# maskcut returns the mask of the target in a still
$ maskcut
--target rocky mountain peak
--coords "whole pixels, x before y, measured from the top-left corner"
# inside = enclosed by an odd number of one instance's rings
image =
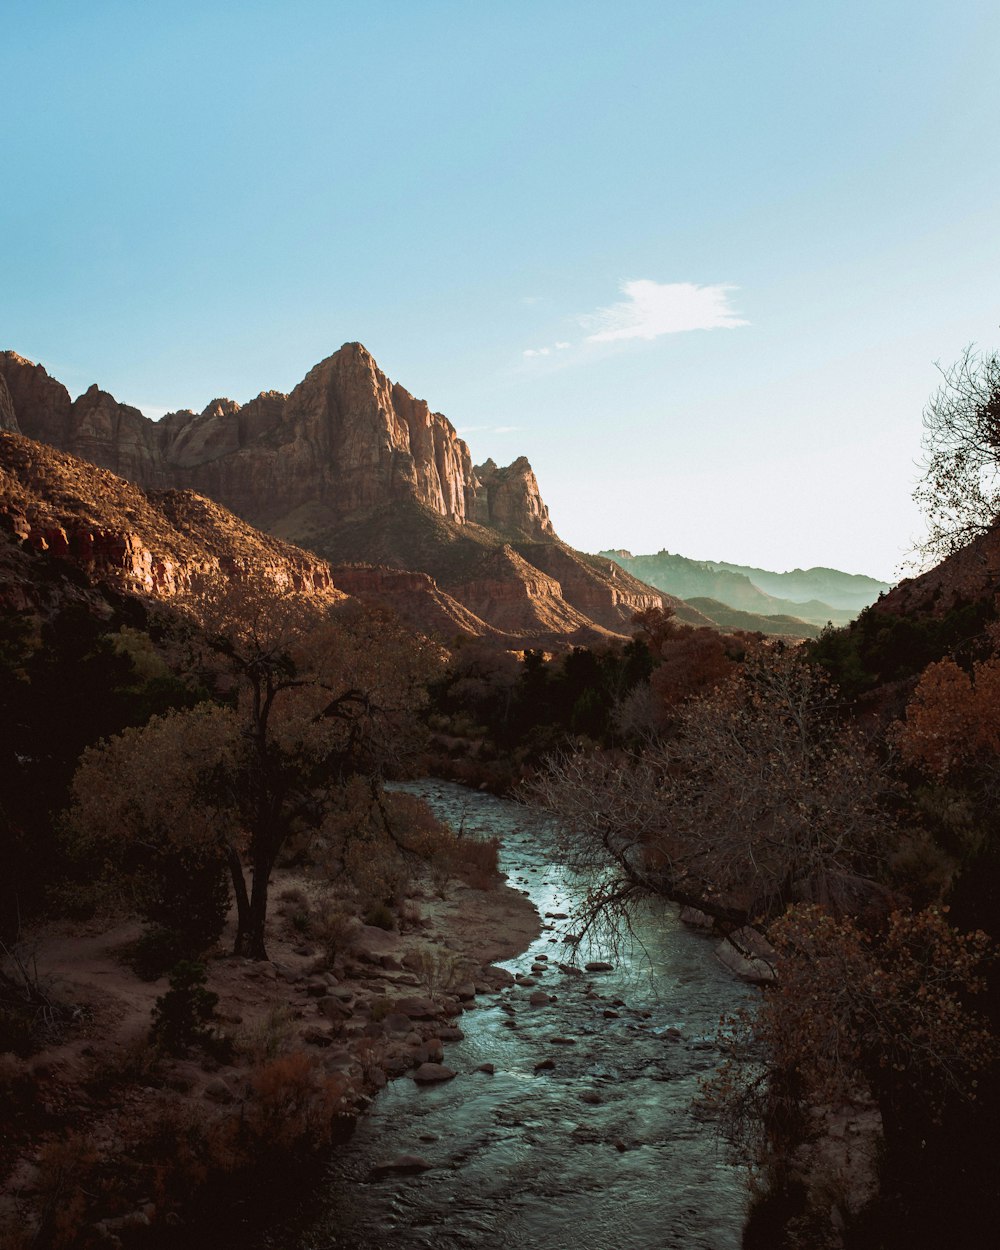
[[[216,397],[198,413],[182,409],[155,423],[94,384],[73,403],[66,389],[39,367],[12,352],[0,353],[0,375],[8,386],[1,418],[8,426],[121,475],[147,489],[188,488],[215,499],[252,523],[298,537],[302,512],[320,510],[327,528],[363,517],[403,499],[414,499],[452,523],[490,525],[513,537],[542,538],[555,536],[530,465],[523,456],[503,470],[490,461],[475,471],[468,448],[449,420],[385,375],[364,345],[352,341],[313,367],[289,395],[267,390],[245,405]]]
[[[20,432],[16,417],[12,396],[3,375],[0,373],[0,430],[6,430],[16,433]]]

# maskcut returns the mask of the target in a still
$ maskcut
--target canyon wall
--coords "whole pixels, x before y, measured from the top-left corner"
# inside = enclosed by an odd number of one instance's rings
[[[202,412],[178,411],[155,423],[94,385],[73,402],[66,388],[39,366],[10,351],[0,353],[0,423],[121,475],[146,489],[187,488],[214,499],[260,528],[272,528],[302,507],[321,505],[330,525],[352,519],[402,499],[414,499],[452,523],[477,522],[514,537],[551,538],[555,535],[530,464],[522,457],[505,469],[489,461],[477,470],[466,445],[448,420],[384,375],[364,346],[351,342],[313,368],[288,396],[269,390],[243,406],[229,399],[213,399]]]

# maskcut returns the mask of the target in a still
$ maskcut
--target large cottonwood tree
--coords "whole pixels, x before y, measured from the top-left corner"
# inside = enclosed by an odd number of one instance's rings
[[[438,650],[403,628],[389,615],[352,606],[322,613],[303,596],[239,587],[198,603],[199,615],[207,628],[203,670],[212,670],[229,699],[225,706],[207,704],[159,717],[85,752],[75,777],[70,821],[80,836],[112,848],[146,842],[151,850],[174,849],[187,855],[223,853],[229,864],[238,911],[236,953],[266,959],[265,932],[269,882],[277,857],[295,831],[321,825],[331,789],[359,771],[378,779],[399,752],[411,715],[423,699],[427,680],[438,660]]]

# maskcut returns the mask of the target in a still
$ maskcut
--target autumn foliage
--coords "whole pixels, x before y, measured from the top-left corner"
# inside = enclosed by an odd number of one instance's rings
[[[904,760],[922,767],[939,780],[974,763],[1000,759],[1000,658],[993,657],[974,665],[969,673],[949,657],[929,666],[922,675],[907,709],[905,723],[899,728],[898,741]]]

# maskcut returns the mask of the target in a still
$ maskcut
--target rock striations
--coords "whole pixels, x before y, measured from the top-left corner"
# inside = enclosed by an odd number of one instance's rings
[[[110,472],[9,431],[0,432],[0,534],[3,558],[0,579],[0,605],[10,610],[28,610],[43,607],[38,595],[46,580],[37,576],[37,562],[55,560],[84,572],[91,581],[146,598],[168,600],[220,581],[263,581],[337,602],[346,596],[336,588],[327,562],[254,529],[215,503],[188,491],[145,492]]]
[[[345,590],[386,600],[406,615],[444,633],[467,632],[523,639],[584,641],[602,635],[627,632],[633,613],[668,600],[686,618],[705,618],[640,582],[607,559],[578,554],[557,538],[530,465],[523,456],[504,468],[489,460],[477,467],[449,420],[385,377],[363,345],[350,343],[313,368],[289,395],[267,391],[245,405],[216,398],[201,412],[179,411],[155,422],[94,385],[75,400],[45,369],[11,352],[0,352],[0,428],[35,439],[123,477],[151,494],[151,505],[162,510],[168,497],[154,492],[194,492],[217,502],[251,525],[311,550],[340,568]],[[164,574],[151,568],[141,575],[155,585]],[[427,575],[425,580],[402,577],[402,572]]]
[[[365,348],[353,342],[313,368],[289,395],[266,391],[244,406],[227,399],[213,399],[200,414],[181,410],[155,422],[93,385],[74,402],[64,386],[35,365],[12,352],[0,352],[0,372],[9,393],[11,428],[126,477],[145,489],[184,488],[213,498],[260,528],[294,525],[294,514],[301,509],[319,510],[327,525],[361,516],[390,503],[412,498],[451,522],[489,525],[514,537],[539,538],[555,536],[533,473],[524,457],[502,470],[489,460],[478,470],[450,421],[385,377]]]

